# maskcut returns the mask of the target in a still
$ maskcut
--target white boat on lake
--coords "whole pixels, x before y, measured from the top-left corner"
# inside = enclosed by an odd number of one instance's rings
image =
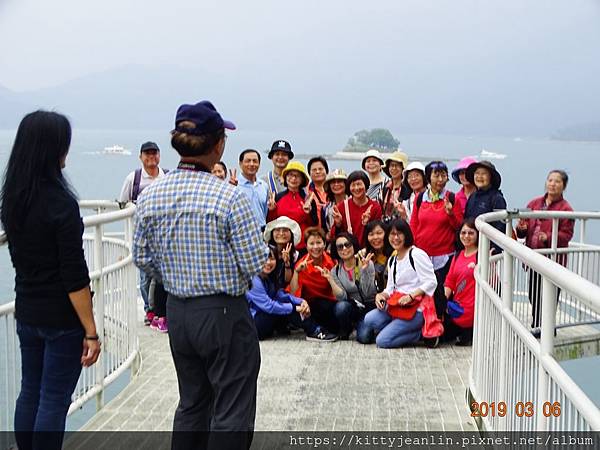
[[[114,145],[110,147],[105,147],[102,152],[104,154],[114,155],[129,156],[132,154],[131,151],[119,145]]]
[[[478,156],[482,159],[504,159],[508,156],[505,154],[497,153],[483,149],[482,148],[480,155]]]

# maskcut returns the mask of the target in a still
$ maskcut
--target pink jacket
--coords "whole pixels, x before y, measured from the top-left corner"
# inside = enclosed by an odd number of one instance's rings
[[[517,236],[526,239],[526,245],[532,249],[547,248],[551,247],[552,237],[552,219],[527,219],[528,225],[527,230],[519,230],[517,227]],[[532,210],[563,211],[573,211],[571,205],[563,198],[553,202],[549,205],[546,205],[546,198],[547,194],[532,200],[527,204],[527,208]],[[560,219],[558,226],[558,236],[557,247],[567,247],[574,234],[574,221],[569,219]],[[543,231],[548,237],[545,242],[538,240],[538,234]]]

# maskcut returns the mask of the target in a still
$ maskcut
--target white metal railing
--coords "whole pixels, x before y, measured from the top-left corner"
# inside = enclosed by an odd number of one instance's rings
[[[480,232],[478,269],[475,274],[477,285],[473,353],[469,384],[472,397],[481,406],[484,402],[486,411],[479,411],[484,427],[489,431],[600,431],[600,410],[562,368],[554,357],[555,331],[558,327],[558,338],[571,327],[584,327],[591,332],[597,332],[593,324],[600,323],[600,292],[598,263],[600,259],[600,247],[585,243],[586,225],[589,220],[600,220],[600,213],[533,211],[499,211],[480,216],[475,223]],[[549,249],[534,251],[511,238],[514,219],[537,218],[553,220],[552,242]],[[529,300],[529,282],[535,272],[541,279],[541,339],[535,339],[530,325],[532,312]],[[568,218],[579,222],[579,239],[567,248],[557,249],[558,220]],[[502,233],[488,223],[499,220],[506,222],[506,234]],[[490,240],[504,249],[501,254],[490,256]]]
[[[74,412],[90,399],[95,398],[97,411],[103,407],[105,388],[131,367],[132,377],[137,370],[139,343],[136,329],[137,297],[137,270],[133,264],[131,253],[131,245],[133,228],[132,219],[136,207],[132,203],[121,209],[117,202],[105,201],[80,201],[81,210],[93,210],[95,214],[83,217],[85,227],[84,240],[84,249],[94,293],[94,312],[98,334],[101,338],[102,351],[95,365],[83,369],[73,396],[69,414]],[[0,357],[3,369],[0,373],[0,397],[4,398],[0,410],[0,431],[13,430],[14,406],[20,387],[20,355],[14,315],[14,302],[0,305]],[[119,227],[119,232],[106,232],[105,227]],[[0,232],[0,246],[6,243],[6,236]]]

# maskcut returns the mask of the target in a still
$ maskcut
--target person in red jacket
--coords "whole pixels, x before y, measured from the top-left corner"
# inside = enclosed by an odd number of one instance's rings
[[[268,202],[268,208],[267,223],[280,217],[285,216],[295,221],[300,227],[302,234],[309,227],[317,224],[316,206],[306,194],[305,189],[309,182],[309,177],[302,163],[295,161],[290,161],[282,172],[286,189],[278,194],[271,193]],[[305,254],[305,242],[301,241],[296,248],[301,254]]]
[[[568,183],[568,174],[562,170],[552,170],[548,175],[546,181],[546,192],[543,196],[535,198],[527,204],[527,208],[533,210],[562,211],[574,211],[568,201],[564,199],[563,193]],[[517,226],[517,237],[524,238],[527,246],[533,249],[551,248],[552,239],[552,219],[521,219]],[[532,305],[532,327],[534,336],[539,337],[539,329],[541,322],[541,293],[542,277],[537,273],[530,270],[529,283],[529,299]],[[560,219],[557,232],[557,248],[567,247],[574,234],[574,221],[570,219]],[[558,257],[557,262],[566,266],[566,253]],[[561,290],[557,289],[557,299]]]
[[[455,251],[456,233],[463,219],[463,211],[455,202],[455,194],[445,189],[448,181],[448,169],[445,163],[438,161],[432,161],[425,168],[425,175],[430,187],[416,197],[411,218],[410,226],[414,236],[416,245],[427,253],[431,259],[436,276],[438,286],[434,295],[438,316],[442,319],[446,306],[446,299],[443,288],[446,275],[450,267],[451,261]]]
[[[290,284],[290,290],[293,295],[303,298],[309,303],[311,315],[324,332],[331,331],[337,335],[329,341],[337,340],[339,331],[351,329],[351,318],[352,308],[348,302],[338,302],[332,290],[328,277],[336,263],[325,250],[326,242],[325,232],[320,227],[308,227],[304,234],[304,240],[308,253],[297,262]]]
[[[334,221],[338,232],[345,231],[355,236],[358,240],[361,248],[365,246],[364,231],[365,226],[371,221],[381,219],[382,215],[381,207],[378,202],[369,198],[366,193],[370,185],[369,177],[363,171],[354,171],[348,177],[346,184],[347,188],[347,194],[352,196],[336,205],[337,211],[334,211]]]
[[[474,219],[466,219],[459,229],[459,240],[463,248],[453,259],[445,281],[444,289],[448,302],[444,324],[444,341],[456,340],[456,345],[461,346],[471,345],[473,332],[475,300],[475,286],[474,270],[477,263],[478,241],[478,231],[475,226]]]

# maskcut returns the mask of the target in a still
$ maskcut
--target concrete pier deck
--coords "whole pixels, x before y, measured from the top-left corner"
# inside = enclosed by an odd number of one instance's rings
[[[446,345],[433,349],[420,346],[389,350],[360,344],[353,340],[330,343],[308,343],[301,332],[287,337],[279,337],[261,342],[262,363],[259,377],[256,422],[256,431],[405,431],[478,431],[466,404],[466,393],[472,348]],[[142,365],[138,374],[127,387],[88,422],[83,429],[87,431],[170,431],[178,397],[177,379],[168,344],[168,336],[140,326]]]

